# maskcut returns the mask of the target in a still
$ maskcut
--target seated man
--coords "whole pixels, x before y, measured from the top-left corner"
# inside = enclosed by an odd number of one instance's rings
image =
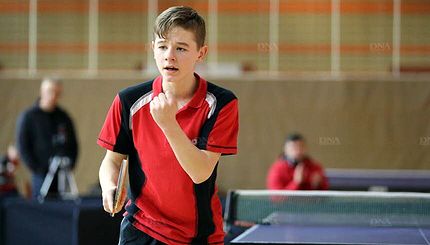
[[[287,137],[284,147],[284,151],[278,159],[274,162],[269,171],[267,178],[267,188],[277,190],[328,190],[328,181],[320,164],[309,157],[306,153],[306,145],[303,136],[299,134],[292,134]]]

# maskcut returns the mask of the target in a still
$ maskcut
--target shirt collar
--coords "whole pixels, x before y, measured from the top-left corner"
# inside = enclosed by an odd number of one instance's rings
[[[198,83],[198,87],[190,101],[184,106],[188,107],[199,108],[202,104],[206,97],[207,87],[207,81],[199,76],[198,74],[194,73],[194,75],[197,79],[199,84]],[[152,98],[162,92],[163,92],[162,87],[162,76],[159,76],[154,80],[153,85],[153,93]]]

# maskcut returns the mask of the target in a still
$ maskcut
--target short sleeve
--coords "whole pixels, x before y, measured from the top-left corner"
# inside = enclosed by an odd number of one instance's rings
[[[221,108],[203,125],[201,137],[198,144],[199,148],[214,152],[222,153],[222,155],[229,155],[237,153],[237,140],[239,127],[238,104],[238,100],[235,98],[229,102]]]
[[[100,146],[108,150],[120,153],[125,155],[129,154],[129,153],[132,148],[132,144],[131,133],[128,126],[128,111],[123,108],[119,95],[117,95],[114,100],[109,110],[102,128],[99,135],[97,142]]]

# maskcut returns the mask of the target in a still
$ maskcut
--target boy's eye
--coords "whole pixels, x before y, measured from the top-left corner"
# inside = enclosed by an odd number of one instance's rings
[[[162,45],[163,46],[159,46],[158,48],[163,50],[167,49],[167,47]]]
[[[178,47],[177,50],[180,51],[186,51],[186,49],[184,48]]]

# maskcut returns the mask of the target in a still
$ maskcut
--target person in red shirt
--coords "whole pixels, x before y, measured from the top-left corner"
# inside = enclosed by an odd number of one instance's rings
[[[267,188],[275,190],[328,190],[328,181],[320,164],[312,159],[307,154],[307,150],[305,141],[302,135],[298,134],[292,134],[287,137],[284,147],[284,150],[280,157],[272,164],[267,176]]]
[[[19,155],[17,150],[13,144],[9,144],[6,154],[0,158],[0,196],[13,196],[18,194],[17,188],[15,182],[15,172],[20,163]]]
[[[224,238],[221,203],[217,195],[216,179],[218,161],[221,155],[237,154],[238,118],[238,100],[232,92],[206,81],[194,72],[196,63],[202,61],[207,54],[208,48],[205,44],[205,24],[203,19],[194,9],[180,6],[167,9],[157,17],[154,29],[153,53],[160,75],[153,80],[124,89],[117,94],[110,108],[98,139],[97,143],[107,150],[101,165],[99,173],[104,209],[110,213],[118,213],[122,208],[124,200],[114,209],[113,202],[121,162],[127,158],[129,163],[129,189],[125,215],[120,230],[120,245],[169,244],[223,244]]]

